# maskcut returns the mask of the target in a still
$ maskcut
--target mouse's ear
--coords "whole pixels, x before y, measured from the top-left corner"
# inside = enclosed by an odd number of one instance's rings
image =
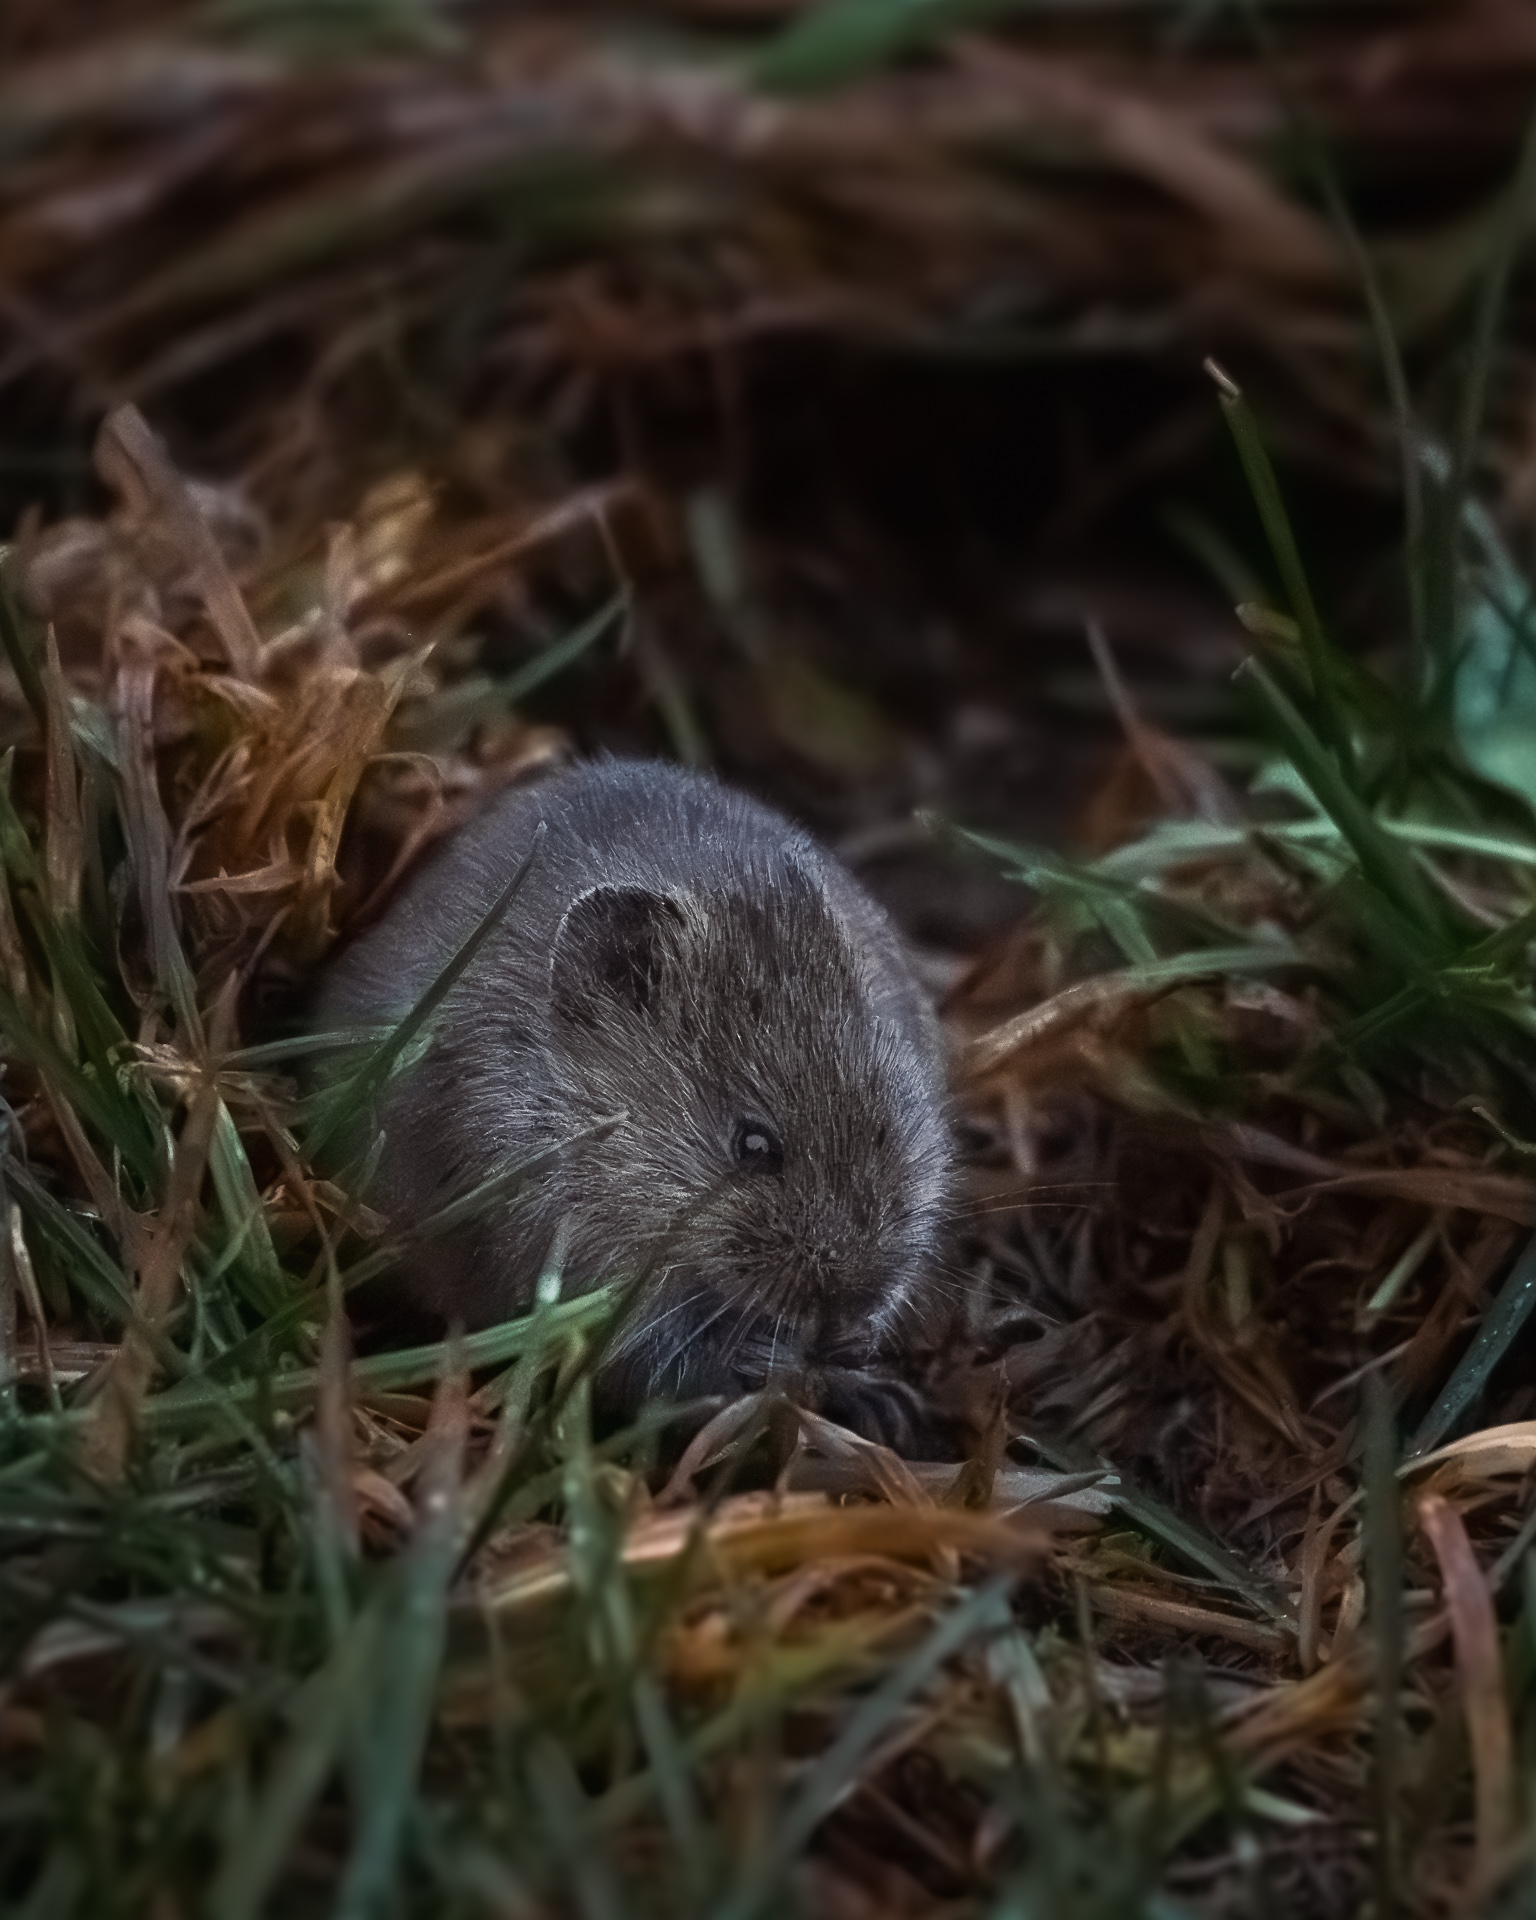
[[[683,918],[676,903],[664,895],[640,888],[600,886],[580,896],[568,909],[557,931],[551,962],[551,996],[555,1013],[566,1019],[590,1025],[604,1004],[618,1004],[642,1013],[650,1008],[660,982],[663,940],[669,927],[680,925]]]

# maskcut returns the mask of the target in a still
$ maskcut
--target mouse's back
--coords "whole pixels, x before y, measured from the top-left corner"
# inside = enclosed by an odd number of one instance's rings
[[[598,884],[664,891],[729,887],[761,892],[790,869],[810,878],[867,959],[870,982],[892,1015],[930,1048],[937,1044],[935,1023],[887,916],[812,837],[769,807],[709,776],[666,763],[603,757],[503,792],[478,812],[420,871],[377,926],[362,936],[330,968],[319,1003],[322,1018],[374,1022],[407,1012],[496,901],[531,849],[540,824],[546,831],[538,859],[493,945],[500,965],[545,957],[571,901]]]

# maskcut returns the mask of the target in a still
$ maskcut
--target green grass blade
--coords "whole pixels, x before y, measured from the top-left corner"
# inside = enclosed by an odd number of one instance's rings
[[[707,1823],[688,1769],[686,1750],[678,1737],[663,1691],[651,1674],[638,1673],[631,1689],[632,1708],[657,1786],[658,1797],[681,1862],[685,1885],[695,1901],[703,1896],[711,1876],[711,1851]]]
[[[288,1061],[364,1047],[376,1048],[393,1031],[388,1022],[318,1033],[299,1033],[235,1050],[221,1057],[220,1064],[225,1070],[235,1072],[260,1072],[279,1066]]]
[[[339,1645],[325,1668],[307,1683],[293,1712],[294,1729],[272,1763],[260,1795],[227,1843],[209,1895],[209,1910],[214,1920],[257,1920],[285,1869],[307,1818],[336,1766],[352,1725],[360,1718],[364,1702],[376,1695],[378,1680],[376,1645],[379,1623],[377,1607],[353,1622],[348,1638]]]
[[[515,706],[547,681],[560,673],[589,649],[629,606],[628,595],[621,592],[560,640],[555,642],[518,670],[496,683],[497,696],[507,707]]]
[[[929,1636],[856,1707],[839,1735],[813,1764],[801,1788],[771,1837],[766,1858],[753,1864],[720,1911],[720,1920],[753,1920],[775,1901],[783,1877],[856,1778],[860,1766],[906,1705],[936,1676],[943,1664],[979,1635],[1013,1625],[1007,1598],[1014,1578],[1005,1574],[986,1583],[940,1620]]]
[[[389,1246],[376,1250],[343,1271],[341,1278],[342,1290],[349,1292],[397,1267],[413,1248],[429,1244],[481,1217],[500,1202],[514,1199],[529,1177],[578,1143],[601,1139],[622,1121],[622,1116],[606,1116],[591,1125],[566,1136],[536,1154],[498,1166],[490,1175],[424,1218],[410,1224]]]
[[[1451,1431],[1482,1392],[1491,1373],[1525,1325],[1536,1305],[1536,1238],[1531,1239],[1520,1254],[1473,1339],[1436,1400],[1415,1431],[1407,1452],[1410,1460],[1432,1450]]]
[[[0,644],[41,733],[47,730],[47,701],[38,665],[36,647],[28,640],[10,579],[11,549],[0,547]]]
[[[38,1181],[29,1169],[11,1160],[6,1166],[6,1180],[26,1219],[54,1248],[81,1296],[113,1325],[125,1324],[133,1314],[133,1290],[127,1275],[79,1218]]]
[[[1246,930],[1212,913],[1141,886],[1142,873],[1123,870],[1130,850],[1119,848],[1091,863],[1079,863],[1021,843],[961,828],[929,814],[925,819],[930,828],[1001,863],[1010,878],[1048,898],[1071,902],[1096,920],[1133,965],[1156,960],[1156,947],[1144,922],[1154,920],[1167,932],[1208,945],[1234,946],[1245,940]],[[1237,830],[1240,846],[1252,838],[1247,830]],[[1234,831],[1203,829],[1190,822],[1195,831]]]
[[[463,1451],[468,1430],[463,1378],[457,1369],[457,1342],[452,1343],[449,1363],[455,1371],[441,1383],[424,1443],[430,1451],[423,1475],[416,1535],[396,1571],[391,1607],[381,1630],[380,1654],[387,1682],[373,1691],[367,1724],[360,1728],[354,1789],[363,1802],[356,1812],[356,1836],[337,1901],[337,1920],[369,1920],[394,1910],[397,1869],[435,1710],[438,1680],[446,1647],[449,1593],[461,1539]]]
[[[305,1146],[309,1158],[319,1157],[355,1111],[364,1111],[385,1084],[402,1054],[427,1024],[511,908],[540,855],[546,828],[541,820],[536,829],[530,850],[495,901],[412,1007],[358,1069],[328,1093],[315,1132]]]
[[[1053,1467],[1071,1474],[1099,1469],[1113,1478],[1100,1483],[1103,1490],[1134,1524],[1274,1619],[1285,1622],[1292,1618],[1292,1607],[1282,1592],[1272,1583],[1253,1573],[1232,1551],[1204,1529],[1136,1487],[1112,1464],[1095,1458],[1086,1449],[1067,1440],[1031,1430],[1020,1436]]]
[[[221,1100],[210,1149],[210,1170],[229,1241],[239,1246],[233,1262],[247,1281],[243,1290],[262,1314],[272,1314],[286,1302],[290,1288],[283,1275],[257,1185],[242,1141],[230,1112]]]
[[[1337,169],[1316,119],[1290,80],[1258,0],[1244,0],[1244,9],[1271,78],[1285,104],[1289,123],[1334,229],[1342,243],[1366,307],[1378,363],[1393,418],[1404,504],[1404,547],[1410,647],[1416,688],[1423,688],[1427,654],[1424,555],[1426,524],[1422,466],[1418,451],[1419,435],[1403,357],[1379,277],[1341,188]]]
[[[318,1391],[322,1369],[310,1366],[281,1372],[264,1381],[250,1378],[229,1382],[192,1377],[145,1401],[141,1414],[145,1425],[173,1427],[195,1422],[226,1405],[248,1409],[265,1396],[275,1406],[290,1410],[308,1406]],[[613,1307],[609,1292],[599,1291],[543,1308],[536,1313],[461,1337],[457,1346],[467,1370],[503,1365],[519,1357],[533,1340],[543,1341],[600,1326]],[[439,1375],[449,1351],[449,1342],[437,1342],[375,1354],[351,1363],[350,1376],[355,1393],[396,1391]]]
[[[1353,749],[1336,682],[1337,672],[1332,646],[1325,634],[1278,482],[1255,418],[1239,386],[1211,362],[1206,365],[1217,382],[1220,404],[1228,424],[1297,626],[1328,743],[1343,769],[1352,766]]]
[[[582,1920],[622,1920],[628,1908],[592,1817],[590,1804],[565,1748],[550,1734],[535,1739],[527,1760],[529,1784],[545,1824],[550,1843],[570,1878],[570,1893]]]
[[[1405,931],[1414,939],[1431,938],[1434,950],[1443,947],[1446,930],[1444,910],[1403,845],[1387,834],[1347,780],[1337,759],[1312,731],[1301,714],[1260,662],[1250,657],[1239,670],[1239,675],[1257,690],[1295,767],[1354,853],[1364,879],[1403,921]]]
[[[879,67],[900,54],[929,43],[947,33],[1013,10],[1020,0],[825,0],[799,14],[748,62],[748,78],[765,90],[791,93],[819,91],[847,83]]]

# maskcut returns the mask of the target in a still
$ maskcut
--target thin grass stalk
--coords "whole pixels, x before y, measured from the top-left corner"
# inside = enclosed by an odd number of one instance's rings
[[[1415,1430],[1407,1451],[1408,1459],[1418,1458],[1435,1447],[1452,1432],[1483,1391],[1492,1372],[1529,1319],[1536,1302],[1536,1237],[1527,1243],[1442,1390]]]
[[[10,579],[11,549],[0,545],[0,643],[41,735],[47,731],[47,703],[37,662],[36,650],[26,637],[21,614]]]
[[[1378,363],[1392,415],[1404,509],[1404,578],[1410,653],[1410,683],[1419,699],[1428,691],[1427,603],[1424,559],[1426,520],[1420,438],[1403,357],[1378,273],[1343,194],[1337,172],[1317,122],[1278,59],[1269,25],[1254,0],[1244,0],[1246,14],[1287,105],[1289,120],[1333,226],[1342,241],[1367,310]]]
[[[720,1920],[755,1920],[776,1898],[784,1876],[823,1820],[847,1790],[859,1766],[901,1708],[937,1674],[941,1667],[974,1637],[992,1630],[1006,1630],[1013,1624],[1005,1601],[1013,1579],[1006,1575],[987,1582],[941,1620],[924,1642],[855,1709],[840,1735],[812,1766],[800,1791],[774,1827],[765,1858],[753,1864],[752,1883],[740,1881],[720,1909]]]
[[[1369,1631],[1374,1683],[1374,1736],[1371,1753],[1370,1800],[1373,1816],[1375,1911],[1378,1920],[1394,1920],[1402,1910],[1403,1866],[1400,1809],[1403,1763],[1402,1685],[1404,1668],[1403,1561],[1394,1410],[1386,1389],[1375,1373],[1368,1376],[1365,1415],[1364,1495],[1365,1560]]]
[[[395,1025],[388,1035],[338,1087],[328,1090],[322,1113],[306,1146],[307,1158],[317,1159],[333,1144],[352,1111],[364,1111],[384,1085],[404,1052],[428,1023],[464,972],[469,968],[514,903],[540,855],[546,828],[541,820],[535,831],[530,849],[503,890],[410,1009]]]
[[[1212,360],[1206,366],[1218,389],[1219,403],[1232,434],[1246,478],[1297,625],[1326,741],[1336,758],[1342,775],[1348,779],[1355,758],[1350,731],[1338,687],[1332,647],[1325,633],[1275,473],[1256,420],[1239,385]]]

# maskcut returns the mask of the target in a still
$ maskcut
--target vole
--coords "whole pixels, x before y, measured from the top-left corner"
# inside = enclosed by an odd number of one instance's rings
[[[439,1008],[424,1051],[385,1088],[375,1115],[384,1135],[368,1197],[395,1224],[416,1223],[508,1162],[544,1156],[522,1192],[411,1261],[408,1288],[421,1306],[472,1327],[530,1306],[541,1274],[557,1258],[566,1292],[638,1279],[639,1291],[598,1382],[607,1405],[624,1414],[649,1396],[692,1398],[809,1380],[822,1410],[883,1438],[902,1439],[908,1398],[888,1357],[925,1314],[953,1169],[941,1032],[889,919],[839,862],[779,813],[707,775],[659,762],[600,758],[501,794],[458,832],[329,971],[317,1010],[322,1027],[395,1020],[417,1001],[539,843],[518,896]]]

